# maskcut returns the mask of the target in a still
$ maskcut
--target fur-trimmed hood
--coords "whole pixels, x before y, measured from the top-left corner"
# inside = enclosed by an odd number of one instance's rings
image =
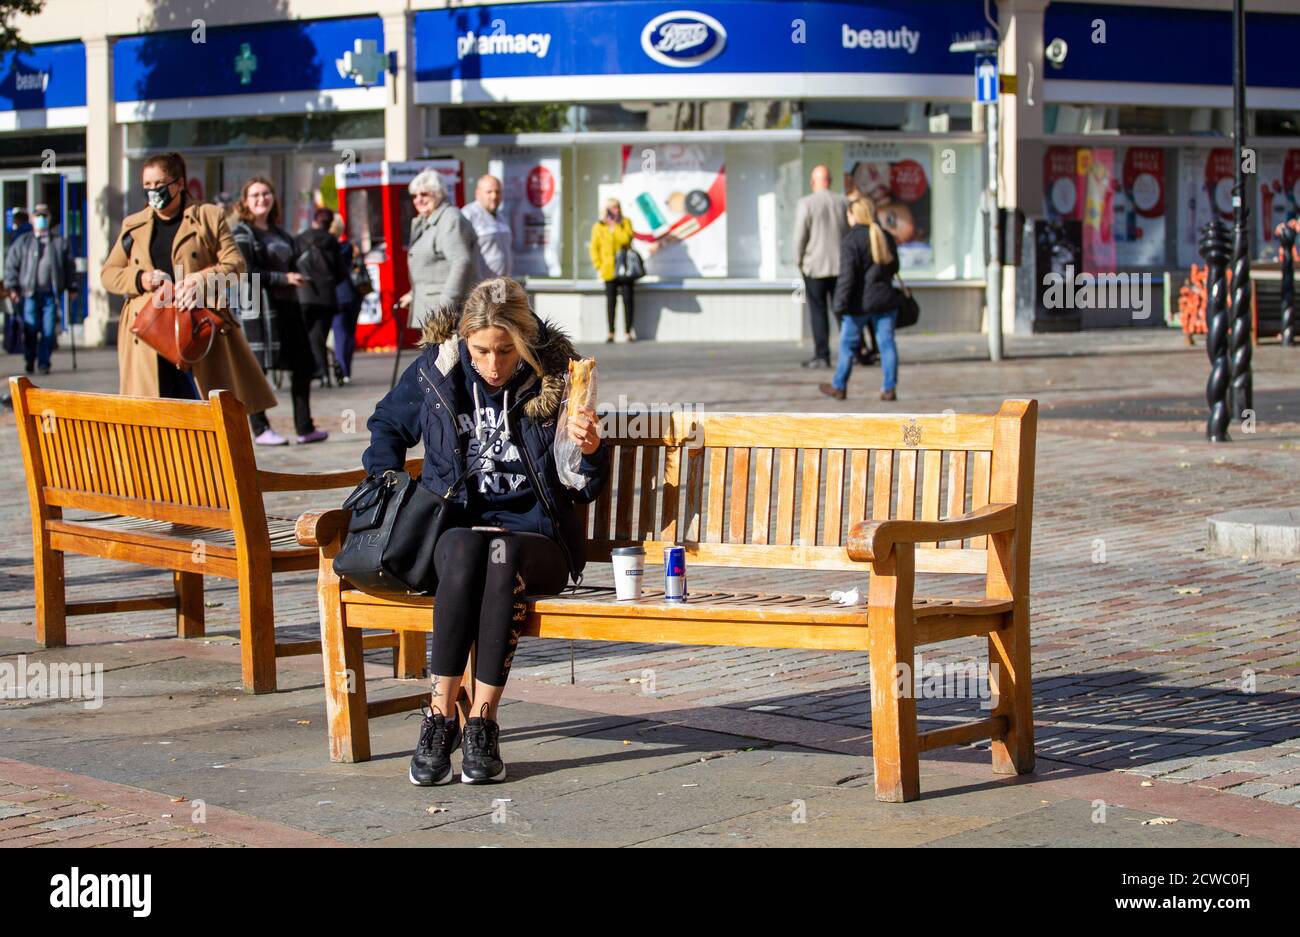
[[[563,395],[569,360],[581,358],[568,335],[558,326],[534,315],[539,324],[539,332],[534,354],[542,368],[541,387],[537,394],[524,404],[524,412],[531,419],[539,422],[551,419],[558,413]],[[459,309],[448,308],[433,311],[424,322],[420,344],[432,358],[440,374],[445,378],[460,361],[459,346],[464,342],[457,332],[460,315]]]

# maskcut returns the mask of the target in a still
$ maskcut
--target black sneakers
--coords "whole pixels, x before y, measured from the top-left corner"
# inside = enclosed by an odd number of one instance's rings
[[[465,725],[463,735],[462,782],[470,784],[504,780],[507,771],[500,757],[499,742],[499,724],[486,716],[477,716],[469,719]],[[480,711],[486,713],[486,703]]]
[[[448,783],[452,778],[450,755],[457,748],[460,741],[460,727],[456,716],[453,722],[440,713],[433,712],[426,705],[421,711],[424,717],[421,724],[419,739],[411,760],[408,776],[412,784],[419,786],[430,786]]]

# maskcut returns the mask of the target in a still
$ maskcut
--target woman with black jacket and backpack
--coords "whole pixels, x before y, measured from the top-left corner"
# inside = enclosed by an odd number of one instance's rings
[[[331,382],[327,351],[327,338],[338,308],[336,291],[339,284],[348,280],[350,269],[345,265],[338,241],[329,231],[335,217],[332,210],[322,207],[315,211],[311,225],[296,237],[295,246],[299,253],[297,269],[306,279],[297,289],[297,297],[302,312],[317,375],[327,387]]]
[[[248,275],[257,274],[274,310],[279,331],[279,366],[291,371],[291,394],[298,444],[313,443],[328,439],[328,433],[316,428],[311,415],[310,394],[315,365],[302,312],[296,292],[307,280],[297,269],[299,254],[293,237],[279,225],[281,212],[272,183],[264,178],[256,177],[244,182],[236,209],[240,220],[232,229],[233,236],[244,257]],[[264,411],[249,414],[256,442],[260,445],[284,445],[288,442],[272,429]],[[253,296],[260,296],[259,290],[252,290]]]
[[[370,475],[402,470],[408,449],[425,444],[420,483],[442,495],[468,468],[468,480],[451,493],[455,524],[440,536],[434,549],[436,626],[432,635],[429,663],[433,694],[409,768],[409,781],[422,787],[452,781],[451,755],[463,739],[461,781],[469,784],[503,779],[506,771],[499,752],[497,711],[525,615],[525,597],[560,593],[571,577],[579,582],[585,563],[585,535],[576,506],[594,501],[607,481],[608,459],[593,409],[585,408],[567,424],[567,434],[581,449],[579,472],[586,484],[574,490],[559,480],[552,451],[569,360],[580,358],[566,335],[531,312],[523,287],[511,278],[494,278],[476,285],[460,310],[450,307],[433,311],[423,325],[422,352],[378,405],[367,424],[372,437],[362,462]],[[461,727],[455,704],[472,643],[477,648],[471,716]]]
[[[848,381],[864,329],[870,326],[874,331],[880,350],[883,378],[880,400],[896,401],[898,361],[895,333],[900,297],[891,281],[900,269],[895,238],[876,221],[874,204],[867,198],[858,195],[850,201],[847,214],[850,226],[841,243],[840,267],[832,305],[834,314],[842,318],[839,355],[836,371],[831,383],[818,385],[820,392],[837,400],[845,400]]]

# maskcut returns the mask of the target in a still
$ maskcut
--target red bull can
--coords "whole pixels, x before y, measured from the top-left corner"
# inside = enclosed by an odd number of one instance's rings
[[[664,548],[665,587],[665,601],[686,601],[686,565],[684,548],[680,546],[673,546]]]

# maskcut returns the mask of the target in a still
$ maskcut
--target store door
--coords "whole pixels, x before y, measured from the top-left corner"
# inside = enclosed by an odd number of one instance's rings
[[[64,327],[84,321],[87,307],[87,274],[85,221],[86,213],[86,188],[84,167],[71,167],[61,172],[50,172],[37,169],[13,170],[0,173],[0,198],[3,204],[3,229],[0,233],[0,249],[5,257],[14,239],[20,232],[15,230],[14,215],[20,211],[30,213],[35,205],[43,203],[48,206],[52,220],[58,232],[67,239],[75,261],[78,290],[76,301],[63,311]]]

